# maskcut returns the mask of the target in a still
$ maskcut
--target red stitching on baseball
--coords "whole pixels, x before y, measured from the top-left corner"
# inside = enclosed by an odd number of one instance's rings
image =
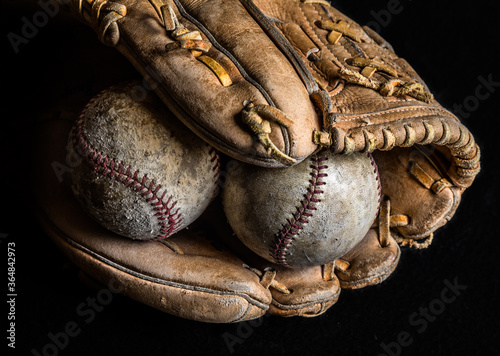
[[[213,193],[213,199],[218,195],[219,191],[219,181],[221,169],[221,164],[220,157],[216,149],[208,144],[206,145],[210,147],[209,154],[211,155],[211,159],[210,160],[213,164],[212,170],[214,173],[214,181],[216,182],[215,187]]]
[[[382,198],[382,190],[380,174],[378,167],[374,158],[372,154],[367,152],[367,156],[371,159],[371,164],[374,168],[374,172],[376,175],[376,180],[378,184],[377,188],[378,190],[378,200],[377,213],[373,222],[374,224],[377,219],[379,214]]]
[[[139,179],[139,171],[135,170],[132,174],[132,167],[128,165],[124,174],[123,170],[125,166],[121,162],[117,164],[115,160],[103,155],[91,146],[85,139],[82,132],[83,121],[85,112],[93,101],[93,99],[83,110],[79,117],[76,127],[72,135],[72,141],[75,151],[89,163],[94,166],[94,171],[119,182],[123,184],[143,197],[152,206],[160,226],[160,235],[157,239],[163,239],[168,237],[177,232],[182,222],[182,215],[178,209],[174,210],[177,202],[172,201],[172,197],[169,197],[165,203],[163,200],[167,192],[165,190],[161,196],[158,195],[161,185],[155,185],[154,180],[147,184],[147,174]],[[215,164],[214,169],[216,168],[219,163]]]
[[[322,201],[317,196],[323,194],[323,190],[317,188],[326,184],[327,183],[320,180],[329,175],[323,171],[323,170],[329,167],[323,163],[329,158],[325,157],[311,157],[313,164],[309,167],[313,170],[309,173],[311,177],[309,186],[303,200],[300,203],[301,206],[296,208],[297,212],[293,214],[293,218],[288,220],[283,229],[276,234],[276,241],[271,249],[271,255],[275,262],[280,264],[287,265],[286,258],[286,252],[292,241],[303,229],[303,225],[309,222],[309,218],[313,216],[313,211],[318,209],[313,205]]]
[[[221,166],[220,157],[218,153],[214,147],[210,146],[207,144],[210,148],[209,153],[211,157],[210,160],[213,164],[212,171],[214,171],[214,175],[215,181],[218,181],[221,169]]]

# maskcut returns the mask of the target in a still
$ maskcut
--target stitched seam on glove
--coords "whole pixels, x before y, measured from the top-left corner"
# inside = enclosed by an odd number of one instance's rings
[[[415,111],[423,111],[428,112],[413,116],[412,118],[420,117],[424,117],[436,114],[449,117],[455,119],[457,118],[448,111],[448,110],[437,107],[430,107],[418,106],[416,107],[407,107],[397,108],[385,110],[378,112],[373,112],[362,114],[349,114],[335,113],[337,120],[344,122],[351,121],[368,117],[372,118],[376,116],[381,116],[396,113],[401,113]],[[345,119],[341,117],[350,117]]]
[[[191,22],[207,37],[214,47],[227,57],[236,67],[239,71],[241,75],[245,80],[256,88],[265,98],[270,106],[275,107],[276,106],[270,95],[263,86],[250,76],[236,58],[225,48],[221,45],[207,28],[191,15],[187,11],[178,0],[173,0],[181,15]],[[289,156],[291,149],[291,140],[289,132],[287,128],[281,125],[280,128],[285,146],[284,153]]]
[[[299,309],[299,310],[305,308],[311,307],[320,306],[320,311],[323,309],[326,303],[333,302],[337,301],[340,293],[337,294],[332,297],[324,298],[323,298],[319,300],[314,300],[306,302],[294,304],[289,305],[289,304],[280,303],[274,299],[273,298],[272,305],[282,310],[289,311],[287,310],[291,310],[293,311]],[[318,314],[319,315],[321,312],[318,313]]]
[[[312,75],[305,64],[290,43],[276,27],[268,19],[252,1],[244,0],[240,0],[240,1],[249,13],[281,51],[295,69],[302,80],[310,95],[318,90],[318,86]]]
[[[205,293],[223,296],[227,295],[240,297],[245,300],[251,305],[253,305],[263,310],[268,310],[269,306],[259,301],[244,293],[225,290],[226,291],[214,289],[167,280],[144,274],[133,270],[119,264],[96,252],[91,250],[66,236],[63,240],[73,247],[108,266],[116,269],[129,275],[151,283],[161,284],[170,287],[193,291],[201,293]]]

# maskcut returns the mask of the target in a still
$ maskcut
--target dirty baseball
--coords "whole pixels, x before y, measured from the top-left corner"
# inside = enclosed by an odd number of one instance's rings
[[[72,186],[74,194],[86,211],[103,226],[116,233],[133,239],[144,240],[165,238],[187,226],[200,216],[216,194],[219,168],[219,157],[216,151],[186,128],[168,111],[151,91],[146,98],[137,101],[133,94],[139,83],[130,83],[106,90],[89,103],[75,124],[69,139],[70,154],[74,155],[82,161],[72,172]]]
[[[360,242],[368,231],[378,213],[380,194],[380,186],[376,163],[369,154],[335,155],[328,150],[315,154],[298,165],[288,168],[268,169],[241,164],[235,165],[229,171],[226,185],[223,194],[223,202],[228,221],[239,239],[254,252],[269,261],[290,267],[311,266],[332,262],[345,254]]]

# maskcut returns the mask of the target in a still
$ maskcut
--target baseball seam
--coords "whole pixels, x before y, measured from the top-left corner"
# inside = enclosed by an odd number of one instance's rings
[[[209,151],[210,159],[213,165],[212,170],[214,173],[214,182],[218,183],[220,175],[221,169],[221,164],[220,157],[216,149],[208,144],[206,145],[210,147]],[[218,189],[218,185],[217,183],[216,186],[215,190],[217,193]]]
[[[313,215],[313,211],[317,210],[316,204],[321,202],[320,195],[325,192],[319,188],[327,183],[321,179],[329,175],[323,171],[329,167],[325,163],[328,157],[321,157],[315,156],[311,158],[312,163],[310,166],[311,170],[308,191],[304,194],[304,199],[300,202],[300,206],[296,207],[297,212],[291,215],[293,216],[276,235],[276,240],[274,244],[271,248],[271,255],[276,263],[288,266],[286,259],[287,252],[293,241],[300,233]]]
[[[142,197],[151,205],[160,226],[160,232],[158,240],[166,238],[177,232],[182,222],[182,215],[178,208],[174,211],[177,202],[172,200],[171,195],[164,201],[167,191],[160,192],[162,187],[160,184],[155,184],[154,180],[148,180],[147,175],[139,176],[139,170],[133,170],[130,165],[127,166],[121,162],[117,164],[116,160],[109,157],[91,147],[90,143],[85,140],[82,130],[84,116],[87,109],[93,101],[92,99],[82,112],[79,117],[72,135],[72,142],[75,152],[93,166],[95,172],[123,184],[128,188],[137,193]],[[214,170],[216,169],[216,165],[214,165]]]
[[[374,158],[372,154],[367,152],[367,156],[370,158],[371,162],[372,167],[373,166],[374,170],[373,172],[376,176],[378,195],[378,200],[377,213],[375,217],[372,225],[375,223],[378,217],[381,205],[382,197],[382,190],[380,174],[378,167]]]

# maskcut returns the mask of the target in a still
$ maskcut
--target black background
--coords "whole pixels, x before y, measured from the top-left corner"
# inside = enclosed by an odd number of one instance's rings
[[[1,13],[2,37],[0,144],[0,187],[2,207],[0,218],[0,249],[3,261],[7,261],[7,243],[14,241],[16,245],[17,285],[16,324],[16,350],[7,349],[7,314],[0,316],[2,347],[16,355],[32,355],[32,348],[41,353],[45,344],[50,342],[49,335],[63,331],[67,324],[76,321],[81,330],[58,355],[182,355],[210,353],[244,355],[256,354],[391,355],[384,347],[389,348],[393,355],[445,355],[498,354],[500,350],[499,266],[498,145],[500,86],[492,86],[489,98],[483,98],[462,120],[471,130],[482,150],[482,171],[471,188],[466,191],[454,219],[438,232],[431,247],[422,251],[403,249],[400,263],[394,274],[381,285],[351,292],[343,291],[339,300],[325,315],[312,319],[265,317],[251,323],[216,325],[193,322],[168,315],[117,295],[88,324],[77,313],[78,306],[97,293],[86,287],[77,278],[77,271],[56,248],[37,224],[32,211],[35,203],[31,194],[29,164],[33,149],[30,143],[36,120],[56,109],[67,115],[74,115],[86,101],[100,90],[123,79],[137,78],[137,74],[120,55],[100,44],[90,29],[60,14],[55,15],[15,54],[6,34],[21,32],[24,17],[30,19],[42,8],[34,1],[3,0]],[[378,15],[397,0],[372,0],[368,1],[334,1],[338,8],[360,23],[379,22],[380,32],[394,47],[397,53],[411,63],[445,107],[472,102],[482,78],[500,82],[499,29],[494,8],[482,2],[422,0],[418,1],[399,0],[400,13],[383,18]],[[409,318],[423,307],[435,306],[446,286],[445,279],[468,287],[431,322],[415,325]],[[395,346],[401,336],[406,334],[408,345]]]

